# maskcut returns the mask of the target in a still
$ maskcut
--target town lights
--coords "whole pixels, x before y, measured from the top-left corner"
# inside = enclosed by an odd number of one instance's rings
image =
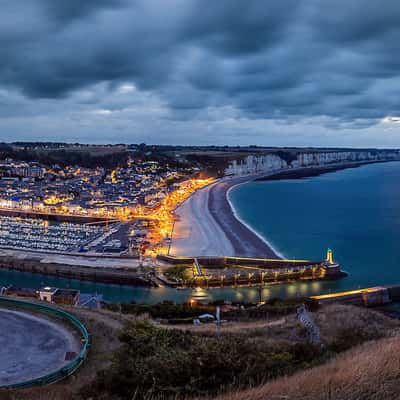
[[[192,179],[182,182],[179,188],[171,192],[166,194],[157,207],[146,211],[144,207],[138,206],[133,210],[132,215],[135,218],[142,218],[154,221],[155,225],[151,233],[152,237],[151,248],[146,249],[146,254],[151,255],[156,254],[165,254],[168,248],[168,246],[163,245],[163,240],[172,236],[172,231],[175,219],[174,212],[176,208],[198,189],[213,182],[212,178],[207,179]]]

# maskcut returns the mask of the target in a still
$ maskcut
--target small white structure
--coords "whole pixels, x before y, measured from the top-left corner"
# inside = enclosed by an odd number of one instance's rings
[[[203,314],[197,317],[197,319],[201,322],[209,322],[214,321],[215,318],[214,315],[206,313],[207,314]]]
[[[53,300],[53,295],[57,292],[58,288],[54,287],[47,286],[39,289],[39,296],[40,300],[50,302],[54,301]]]

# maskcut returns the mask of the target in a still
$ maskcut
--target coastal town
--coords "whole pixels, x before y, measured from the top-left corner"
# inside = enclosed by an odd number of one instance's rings
[[[63,214],[63,215],[126,219],[134,213],[134,209],[139,206],[154,207],[172,190],[178,187],[172,185],[195,171],[179,171],[168,166],[161,166],[155,161],[135,163],[129,158],[124,166],[109,170],[102,168],[86,168],[77,165],[62,167],[56,164],[49,167],[42,166],[34,162],[17,162],[11,159],[7,159],[0,163],[0,187],[1,195],[0,204],[1,208],[31,211],[46,214]]]
[[[293,150],[277,151],[254,149],[160,149],[142,146],[142,151],[139,155],[137,146],[122,148],[115,164],[108,167],[77,165],[63,161],[58,164],[38,160],[28,161],[6,157],[0,162],[0,247],[7,268],[67,277],[125,284],[130,282],[177,287],[194,287],[259,285],[300,280],[336,279],[345,275],[334,261],[328,257],[312,261],[304,260],[289,264],[275,262],[285,258],[237,218],[229,201],[228,193],[231,188],[246,181],[257,179],[271,179],[282,174],[304,175],[378,162],[390,161],[400,159],[398,151],[327,151],[309,152]],[[120,151],[121,146],[100,148],[105,152]],[[30,253],[34,254],[34,261],[28,257]],[[239,263],[234,257],[244,258]]]
[[[202,179],[196,177],[197,168],[173,168],[167,165],[160,165],[157,161],[135,162],[129,157],[125,164],[109,170],[102,168],[86,168],[78,165],[62,167],[55,165],[47,167],[36,162],[18,162],[11,159],[4,160],[0,165],[0,226],[1,232],[0,247],[62,252],[101,253],[120,255],[128,253],[132,256],[149,252],[158,253],[160,247],[165,247],[170,239],[173,222],[172,212],[176,206],[197,189],[212,182],[212,178]]]

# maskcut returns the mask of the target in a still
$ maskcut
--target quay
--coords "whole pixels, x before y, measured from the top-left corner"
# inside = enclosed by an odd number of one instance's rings
[[[111,284],[154,287],[158,285],[153,275],[149,272],[140,271],[135,268],[123,267],[118,268],[85,266],[77,264],[75,265],[59,262],[42,262],[41,257],[19,258],[8,256],[0,256],[0,270],[13,270],[30,273],[54,276],[60,278],[71,279]],[[108,261],[111,266],[113,259],[104,259],[104,263]]]
[[[400,301],[400,285],[392,285],[388,286],[380,286],[340,292],[321,295],[311,296],[310,299],[317,302],[318,304],[343,303],[356,305],[373,306],[377,306],[386,304],[392,302]]]
[[[327,256],[326,260],[321,261],[256,258],[234,257],[229,256],[217,257],[193,257],[162,255],[158,255],[157,259],[162,262],[177,267],[181,267],[185,269],[186,279],[182,280],[178,285],[192,287],[213,287],[234,286],[263,285],[298,281],[311,280],[339,279],[348,275],[341,270],[339,263],[333,262],[332,251],[328,250]]]

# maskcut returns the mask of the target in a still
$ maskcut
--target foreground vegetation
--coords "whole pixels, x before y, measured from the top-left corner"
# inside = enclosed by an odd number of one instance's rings
[[[327,330],[325,346],[317,346],[307,343],[302,328],[298,326],[293,340],[279,341],[271,341],[269,337],[256,330],[245,334],[238,332],[225,332],[220,338],[212,331],[199,333],[194,330],[167,329],[155,326],[149,320],[130,322],[120,336],[122,346],[115,355],[110,369],[99,374],[95,383],[84,395],[91,396],[101,392],[105,399],[131,399],[135,395],[139,398],[151,397],[158,398],[184,398],[192,396],[216,394],[223,391],[252,386],[257,386],[280,376],[290,375],[299,370],[304,370],[328,360],[337,354],[366,341],[382,337],[386,332],[376,323],[367,327],[362,324],[367,321],[363,317],[360,324],[346,324],[337,328],[331,339]]]
[[[140,398],[150,394],[168,396],[210,394],[234,387],[241,387],[247,385],[258,385],[264,381],[285,374],[291,373],[300,368],[308,367],[325,354],[320,348],[306,344],[287,345],[278,350],[264,341],[235,335],[224,336],[220,338],[200,335],[190,332],[178,330],[172,330],[156,327],[148,321],[131,322],[119,337],[124,346],[116,353],[111,368],[99,375],[95,386],[90,388],[88,395],[105,392],[112,399],[131,399],[134,393]]]
[[[78,316],[84,320],[93,334],[93,346],[89,359],[75,377],[48,387],[15,392],[0,392],[0,398],[7,400],[47,399],[51,400],[78,399],[98,399],[102,400],[119,399],[207,399],[220,395],[223,400],[241,400],[278,398],[301,399],[326,399],[391,398],[363,396],[363,389],[355,386],[358,380],[363,383],[367,394],[372,390],[370,379],[377,384],[374,374],[380,375],[381,383],[375,388],[378,393],[391,384],[390,380],[396,376],[400,350],[397,338],[387,338],[398,334],[399,322],[370,310],[347,306],[335,305],[323,308],[313,313],[313,317],[320,328],[324,346],[314,346],[307,343],[307,336],[293,313],[266,319],[249,318],[245,321],[227,323],[222,326],[220,338],[216,333],[215,324],[191,325],[160,325],[145,317],[121,312],[77,310]],[[179,311],[170,305],[170,310],[175,317]],[[352,389],[359,397],[348,396]],[[165,314],[165,307],[159,306],[152,309],[161,309]],[[393,393],[394,383],[390,392],[393,398],[398,398]]]
[[[330,360],[325,364],[308,370],[300,371],[293,375],[281,378],[261,386],[246,390],[235,391],[219,396],[215,400],[258,400],[281,399],[310,400],[392,400],[400,398],[400,390],[399,386],[400,372],[398,366],[400,362],[400,340],[397,336],[365,343],[350,350]]]
[[[171,322],[179,320],[185,320],[189,318],[198,316],[204,313],[215,313],[217,305],[223,305],[223,302],[217,300],[213,303],[203,304],[195,302],[191,303],[176,304],[170,301],[166,301],[156,304],[140,304],[132,303],[112,304],[106,305],[107,309],[115,312],[119,312],[123,314],[140,316],[141,315],[146,315],[154,319],[162,319]],[[302,298],[290,299],[285,300],[277,299],[271,299],[261,306],[256,306],[256,304],[247,304],[227,312],[224,312],[224,317],[230,320],[237,320],[266,318],[294,313],[299,306],[306,303],[309,310],[314,311],[318,308],[314,303]]]
[[[106,306],[108,310],[121,312],[123,314],[139,316],[147,316],[153,319],[163,319],[167,320],[174,319],[184,319],[197,316],[206,312],[214,312],[216,307],[212,305],[206,306],[183,304],[178,304],[168,301],[164,301],[164,302],[152,305],[153,304],[136,304],[132,303],[112,304]]]

